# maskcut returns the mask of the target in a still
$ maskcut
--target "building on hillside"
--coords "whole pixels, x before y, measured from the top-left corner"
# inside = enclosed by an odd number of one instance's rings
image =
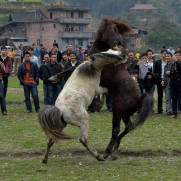
[[[34,11],[32,12],[27,12],[15,13],[11,13],[9,19],[8,23],[7,23],[1,27],[1,32],[3,39],[2,37],[1,42],[3,41],[5,45],[11,45],[17,44],[19,44],[15,42],[20,42],[20,44],[22,43],[27,45],[31,45],[31,41],[30,43],[28,39],[29,38],[27,32],[27,23],[30,22],[35,21],[44,15],[40,12],[42,11]]]
[[[133,13],[135,15],[136,19],[137,19],[141,21],[147,21],[149,20],[153,21],[157,21],[159,20],[157,15],[159,14],[160,10],[152,5],[153,4],[135,4],[135,6],[131,8],[130,9],[130,13]]]
[[[140,29],[135,27],[136,26],[131,26],[133,29],[133,33],[131,34],[130,35],[127,39],[127,45],[128,49],[132,50],[137,49],[145,48],[146,45],[145,40],[145,35],[149,34],[148,33],[147,31],[143,30]]]
[[[65,50],[67,44],[72,43],[75,47],[78,46],[85,48],[89,43],[92,37],[92,33],[88,31],[88,26],[91,22],[91,18],[89,14],[90,9],[85,7],[81,7],[65,6],[60,2],[60,6],[52,6],[54,5],[43,7],[40,11],[40,9],[30,12],[11,13],[8,23],[1,27],[1,32],[3,39],[7,39],[7,45],[14,45],[18,43],[16,42],[26,43],[27,45],[27,41],[30,44],[35,43],[38,45],[43,44],[45,48],[50,49],[54,43],[58,43],[61,51]]]

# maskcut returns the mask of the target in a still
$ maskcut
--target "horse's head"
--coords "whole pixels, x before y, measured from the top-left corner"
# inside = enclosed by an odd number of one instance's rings
[[[97,46],[98,49],[102,51],[107,51],[105,50],[112,49],[116,50],[120,49],[121,51],[125,51],[126,47],[125,36],[132,32],[132,28],[130,26],[118,19],[113,19],[105,18],[107,19],[103,19],[97,33],[97,37],[96,38],[93,47],[94,47],[95,51],[94,49],[92,53],[95,53],[96,47],[95,48],[94,46]]]

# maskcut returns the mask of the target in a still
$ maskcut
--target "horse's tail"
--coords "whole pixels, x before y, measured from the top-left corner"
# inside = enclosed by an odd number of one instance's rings
[[[154,102],[153,96],[148,93],[149,94],[142,94],[140,98],[141,104],[142,104],[141,108],[138,112],[138,114],[137,118],[128,125],[128,130],[130,131],[134,130],[138,127],[144,124],[145,121],[148,116],[153,112],[153,108]]]
[[[59,109],[54,106],[52,106],[48,105],[41,109],[38,116],[39,122],[42,129],[45,133],[48,138],[52,138],[54,141],[58,141],[60,139],[69,139],[72,138],[62,132],[64,128],[65,128],[67,124],[64,120],[61,114]]]

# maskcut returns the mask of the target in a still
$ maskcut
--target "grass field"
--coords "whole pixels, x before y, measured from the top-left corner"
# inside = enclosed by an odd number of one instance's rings
[[[37,113],[26,114],[25,107],[23,102],[24,98],[22,90],[16,77],[11,77],[9,83],[10,91],[8,92],[7,99],[8,103],[12,100],[13,104],[7,104],[8,111],[8,115],[3,117],[0,113],[0,180],[7,181],[11,180],[13,181],[26,180],[30,181],[47,180],[55,181],[53,180],[70,181],[74,180],[81,181],[130,181],[134,180],[139,181],[156,181],[160,180],[165,181],[181,180],[181,175],[180,171],[181,165],[181,119],[172,120],[164,115],[155,115],[149,118],[145,124],[134,132],[127,135],[123,140],[120,147],[117,160],[113,160],[109,159],[104,162],[97,161],[79,142],[79,129],[69,125],[64,132],[74,137],[70,140],[62,140],[53,146],[48,164],[46,165],[39,163],[43,156],[47,141],[45,136],[40,128],[37,118]],[[90,129],[89,138],[90,144],[97,148],[100,152],[104,151],[109,141],[111,133],[111,113],[106,112],[105,105],[100,113],[90,114]],[[43,101],[42,82],[39,87],[40,89],[40,100]]]

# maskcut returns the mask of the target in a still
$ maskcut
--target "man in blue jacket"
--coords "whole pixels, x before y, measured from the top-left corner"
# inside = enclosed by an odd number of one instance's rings
[[[20,64],[18,71],[18,77],[21,85],[23,85],[24,89],[25,100],[27,109],[27,113],[33,112],[32,111],[32,107],[30,99],[30,92],[31,92],[34,102],[34,104],[36,112],[39,112],[40,108],[39,104],[38,91],[37,86],[39,83],[39,72],[37,64],[30,61],[31,58],[29,57],[31,56],[29,52],[25,52],[24,57],[24,62]]]

